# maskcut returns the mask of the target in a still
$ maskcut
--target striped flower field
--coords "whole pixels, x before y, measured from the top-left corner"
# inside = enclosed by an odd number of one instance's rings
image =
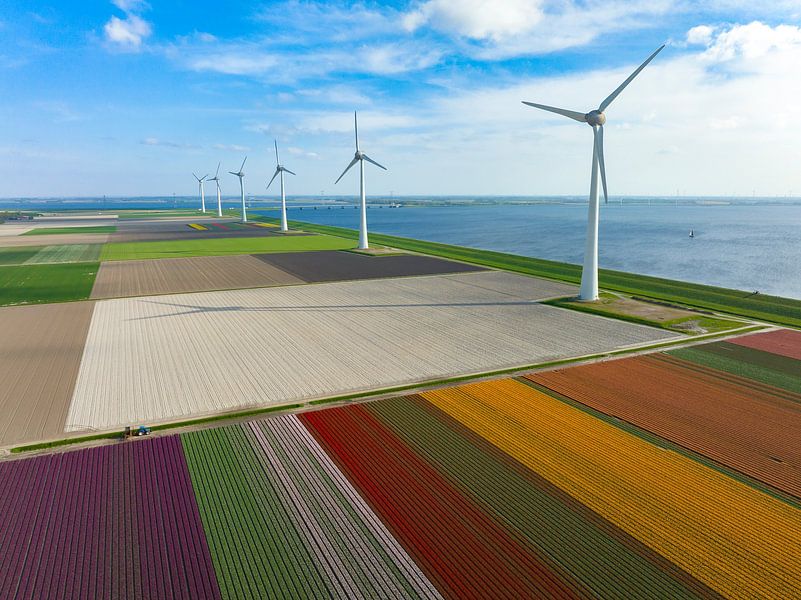
[[[778,432],[795,430],[788,390],[673,355],[660,354],[536,374],[529,379],[503,379],[429,391],[420,394],[22,460],[0,463],[0,598],[718,598],[801,598],[801,508],[793,496],[794,446]],[[692,401],[688,419],[679,418],[682,404],[671,399],[693,393],[692,380],[704,402]],[[758,466],[767,452],[777,454],[789,476]],[[707,410],[716,385],[722,390],[719,411]],[[659,377],[677,381],[671,393],[659,393]],[[691,349],[715,357],[722,346],[711,344]],[[729,345],[752,352],[764,339]],[[744,357],[737,349],[725,365]],[[695,429],[682,426],[687,420],[701,422]]]

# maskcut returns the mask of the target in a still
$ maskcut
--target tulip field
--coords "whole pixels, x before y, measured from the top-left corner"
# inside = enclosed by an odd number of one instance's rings
[[[780,417],[786,430],[798,430],[778,401],[755,395],[750,408],[727,387],[728,404],[709,416],[697,405],[699,428],[684,431],[666,394],[659,395],[656,383],[666,368],[678,382],[672,392],[681,397],[689,393],[680,378],[696,376],[704,398],[718,380],[691,361],[664,353],[541,373],[525,378],[491,380],[392,398],[15,461],[0,463],[0,557],[0,597],[19,598],[590,598],[795,598],[801,595],[801,506],[792,496],[792,484],[782,493],[776,474],[761,468],[744,473],[765,451],[779,455],[793,472],[795,447],[778,437]],[[733,442],[715,455],[713,437],[724,439],[727,421]],[[590,368],[598,388],[581,396]],[[615,396],[608,391],[618,380],[634,381]],[[637,409],[636,385],[648,391],[648,400]],[[641,416],[653,412],[655,426]],[[752,420],[749,411],[767,416]]]

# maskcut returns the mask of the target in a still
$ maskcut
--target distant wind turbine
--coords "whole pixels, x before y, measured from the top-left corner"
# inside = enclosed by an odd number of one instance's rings
[[[366,211],[365,177],[364,160],[384,170],[388,169],[368,157],[365,153],[361,152],[359,148],[358,132],[357,115],[354,111],[354,123],[355,131],[356,151],[353,159],[336,181],[335,184],[339,182],[346,173],[358,162],[360,163],[360,209],[361,207],[359,238],[359,249],[369,249],[368,241]]]
[[[204,183],[209,174],[204,175],[202,178],[198,178],[194,172],[193,175],[198,182],[199,186],[199,191],[201,199],[201,207],[202,213],[206,214],[205,201],[205,196]]]
[[[217,216],[222,218],[221,194],[219,174],[220,164],[222,164],[218,162],[218,166],[214,177],[207,180],[216,182],[217,200]]]
[[[603,126],[606,121],[605,110],[616,98],[665,46],[663,45],[654,52],[616,89],[600,104],[598,108],[587,113],[583,113],[525,101],[524,104],[561,115],[590,125],[593,129],[594,139],[588,221],[584,259],[579,297],[583,301],[598,300],[598,236],[599,202],[598,177],[600,171],[605,201],[608,202],[607,185],[603,149]]]
[[[280,176],[281,210],[281,231],[286,232],[288,228],[286,212],[286,206],[284,180],[284,172],[294,175],[296,174],[281,165],[277,145],[277,140],[274,140],[275,145],[276,167],[275,173],[266,187],[269,189],[276,176]]]
[[[246,208],[244,186],[243,181],[245,174],[243,171],[244,165],[248,157],[246,156],[238,172],[229,172],[229,173],[238,177],[239,179],[241,195],[242,217],[242,222],[247,222],[247,212]]]

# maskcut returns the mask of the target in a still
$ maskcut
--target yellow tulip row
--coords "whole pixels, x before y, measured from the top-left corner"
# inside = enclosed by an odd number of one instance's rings
[[[426,399],[599,514],[724,595],[735,598],[775,597],[780,598],[801,597],[801,510],[750,487],[685,456],[666,450],[515,380],[504,379],[423,393]]]

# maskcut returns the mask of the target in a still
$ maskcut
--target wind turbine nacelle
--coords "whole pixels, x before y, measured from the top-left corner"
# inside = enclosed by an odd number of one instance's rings
[[[364,153],[360,151],[357,151],[355,154],[355,158],[358,160],[362,160]]]
[[[604,113],[597,110],[593,110],[585,115],[586,121],[591,126],[600,126],[604,125],[606,121],[606,117]]]

